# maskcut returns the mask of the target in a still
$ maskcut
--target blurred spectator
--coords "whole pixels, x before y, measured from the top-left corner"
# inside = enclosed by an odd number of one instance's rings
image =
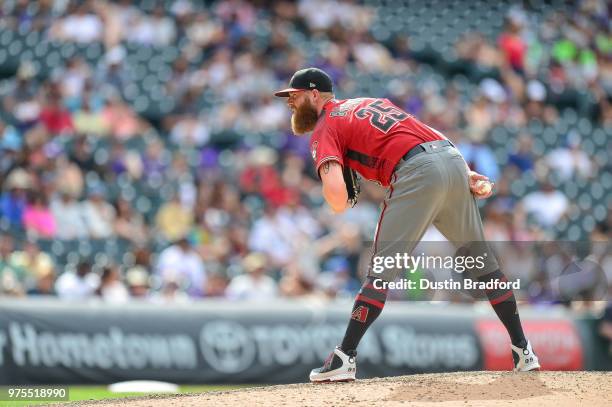
[[[69,156],[69,160],[77,165],[84,172],[94,171],[98,173],[98,175],[103,175],[103,169],[96,163],[93,155],[91,143],[89,141],[85,136],[75,137],[73,149]]]
[[[21,131],[28,129],[38,120],[41,107],[39,99],[37,97],[38,86],[34,78],[36,72],[31,62],[27,61],[23,61],[19,66],[15,79],[10,79],[5,83],[1,94],[4,96],[2,106],[4,110],[11,113],[15,120],[17,129]]]
[[[132,0],[119,0],[112,4],[113,8],[113,12],[116,14],[118,19],[120,23],[120,27],[122,31],[129,27],[134,18],[140,13],[138,7],[134,5]]]
[[[46,130],[52,135],[58,135],[66,133],[70,133],[74,131],[74,126],[70,112],[63,106],[62,98],[58,84],[52,83],[47,95],[47,102],[42,109],[40,113],[40,120]]]
[[[277,285],[273,278],[266,274],[266,269],[267,265],[265,255],[261,253],[255,252],[244,258],[243,265],[246,274],[238,275],[232,278],[226,290],[226,297],[233,300],[253,300],[262,301],[272,299],[277,297]]]
[[[110,134],[114,137],[120,140],[126,140],[138,134],[144,129],[144,125],[134,111],[118,97],[111,97],[108,101],[102,112],[102,116],[106,127],[110,129]]]
[[[485,237],[487,241],[501,241],[506,242],[512,240],[512,218],[509,212],[504,212],[501,202],[497,204],[488,205],[485,212],[484,231]]]
[[[525,57],[527,50],[527,46],[522,39],[520,34],[521,32],[521,28],[520,21],[515,18],[508,18],[504,32],[500,36],[498,40],[499,47],[503,53],[507,63],[518,73],[524,73],[525,65]]]
[[[164,7],[160,4],[158,4],[153,11],[152,15],[150,18],[154,33],[154,38],[153,43],[158,46],[165,46],[173,44],[175,40],[176,34],[175,22],[166,13]]]
[[[134,266],[126,271],[126,280],[128,288],[129,293],[132,298],[140,299],[144,299],[148,298],[150,291],[150,280],[149,275],[147,271],[144,267],[140,266]]]
[[[272,205],[267,205],[264,213],[262,217],[256,220],[251,229],[249,239],[249,248],[254,251],[258,251],[264,253],[271,259],[271,263],[275,265],[285,265],[291,260],[294,254],[292,243],[292,238],[293,226],[287,223],[281,224],[281,220],[277,209]]]
[[[5,150],[2,152],[4,155],[7,150],[14,151],[19,151],[22,146],[22,140],[21,136],[17,130],[12,126],[7,124],[0,119],[0,150]],[[8,169],[8,165],[6,168],[0,166],[0,171],[5,171]]]
[[[4,186],[4,190],[0,196],[0,219],[6,221],[12,226],[21,226],[27,203],[27,199],[26,190],[31,187],[31,179],[28,173],[23,168],[17,168],[10,173],[7,178]]]
[[[225,293],[229,282],[226,276],[219,272],[212,272],[214,273],[209,273],[208,277],[205,291],[204,296],[208,298],[225,297]]]
[[[27,294],[33,296],[56,296],[57,294],[54,287],[55,283],[55,274],[53,269],[49,269],[39,274],[38,274],[35,281],[34,286],[27,291]]]
[[[10,258],[10,263],[22,270],[26,273],[25,278],[26,285],[30,283],[34,280],[38,280],[42,276],[49,274],[54,275],[54,262],[50,255],[40,250],[40,248],[36,242],[32,240],[25,240],[22,250],[13,252]]]
[[[78,57],[73,57],[68,60],[64,69],[58,74],[59,86],[59,90],[64,98],[70,99],[79,97],[83,92],[85,87],[85,83],[92,74],[89,65],[82,59]]]
[[[175,36],[175,28],[174,21],[166,16],[164,9],[160,4],[154,10],[152,15],[148,16],[134,13],[130,22],[130,30],[126,30],[127,38],[128,41],[135,42],[147,45],[153,45],[162,46],[171,44]]]
[[[533,147],[533,137],[529,134],[523,133],[519,135],[513,151],[508,158],[508,165],[513,166],[521,172],[532,170],[534,167],[535,157],[532,149]]]
[[[41,30],[46,28],[52,21],[52,11],[53,5],[52,0],[40,0],[37,5],[37,7],[28,7],[28,0],[18,0],[14,2],[14,8],[8,15],[9,17],[8,22],[11,28],[23,30]]]
[[[313,282],[306,278],[298,268],[290,264],[284,272],[279,284],[279,292],[283,297],[292,298],[305,298],[315,294],[315,288]]]
[[[45,196],[39,192],[32,192],[28,203],[25,208],[23,215],[23,224],[28,235],[43,238],[51,238],[55,237],[57,231],[57,227],[55,219],[50,209]]]
[[[464,158],[470,168],[475,171],[487,176],[494,181],[499,178],[499,168],[494,153],[488,145],[484,144],[481,138],[478,138],[484,136],[473,132],[472,133],[468,133],[469,141],[459,142],[457,146]]]
[[[160,253],[156,269],[156,273],[161,279],[162,285],[172,282],[176,283],[187,291],[191,297],[199,297],[203,295],[207,278],[205,265],[197,252],[196,252],[187,238],[184,237],[179,239],[176,243],[166,248]]]
[[[89,237],[96,239],[103,239],[108,238],[114,235],[115,210],[112,205],[107,202],[105,189],[103,185],[96,185],[90,189],[88,199],[82,203],[81,209],[83,218],[88,228]]]
[[[90,101],[85,99],[82,102],[80,109],[73,114],[73,120],[75,131],[81,134],[89,134],[99,136],[106,136],[109,132],[110,128],[101,111],[93,111],[90,106]]]
[[[169,167],[165,173],[165,181],[170,185],[174,185],[176,189],[181,205],[193,214],[192,212],[197,194],[194,176],[187,158],[179,152],[176,152],[173,157]]]
[[[563,181],[570,179],[577,175],[583,178],[590,178],[594,176],[593,165],[588,155],[580,148],[581,138],[577,133],[569,133],[566,147],[559,147],[550,152],[546,157],[546,162],[550,167],[559,177]]]
[[[200,116],[200,118],[188,116],[183,116],[183,118],[177,121],[171,130],[170,135],[172,142],[178,145],[188,147],[200,147],[207,143],[210,137],[210,130],[206,122]]]
[[[147,229],[142,215],[135,211],[132,207],[130,202],[121,198],[117,200],[116,209],[116,215],[113,227],[114,232],[118,237],[130,240],[135,243],[146,243],[147,239]]]
[[[378,42],[369,34],[365,34],[361,40],[354,45],[353,50],[353,55],[360,70],[366,72],[386,72],[392,64],[391,55],[388,49]]]
[[[185,303],[190,301],[190,297],[182,288],[177,280],[168,279],[163,282],[162,286],[159,291],[154,294],[151,299],[153,302],[169,304],[175,303]]]
[[[222,41],[224,36],[223,27],[221,22],[215,18],[211,18],[210,14],[206,11],[199,11],[193,18],[185,29],[186,36],[193,45],[205,50],[209,46]]]
[[[325,263],[323,272],[318,276],[318,284],[328,292],[333,292],[335,297],[343,298],[347,298],[355,296],[361,287],[360,281],[352,277],[352,274],[350,264],[346,258],[340,256],[336,256],[331,258]]]
[[[538,191],[531,192],[525,196],[521,202],[527,213],[533,216],[534,220],[541,225],[545,227],[552,227],[565,215],[569,208],[569,202],[567,198],[562,192],[557,190],[548,182],[544,182]]]
[[[56,21],[51,27],[50,34],[55,39],[67,41],[82,42],[86,43],[96,41],[101,41],[104,28],[101,21],[97,15],[91,13],[90,3],[88,2],[76,6],[74,13],[70,14],[64,18]]]
[[[55,161],[55,170],[53,174],[55,183],[56,190],[61,194],[66,194],[76,199],[78,199],[82,194],[84,186],[84,180],[83,171],[80,167],[78,162],[73,162],[63,155],[59,155]]]
[[[105,91],[107,99],[118,99],[121,92],[130,81],[128,74],[128,69],[124,63],[124,59],[126,58],[126,50],[121,46],[116,46],[109,49],[108,50],[99,64],[95,76],[95,80]]]
[[[344,27],[349,27],[357,29],[367,27],[371,21],[372,15],[369,9],[361,7],[349,2],[342,2],[334,3],[322,0],[301,0],[298,4],[298,11],[300,16],[305,19],[310,29],[316,32],[330,29],[333,25],[338,24]],[[318,10],[318,13],[312,13],[311,10]]]
[[[190,74],[189,70],[189,64],[187,60],[183,57],[179,57],[172,65],[172,75],[170,79],[166,84],[168,93],[180,96],[186,94],[189,87]]]
[[[156,180],[157,181],[161,180],[164,173],[168,166],[170,159],[170,152],[164,148],[163,144],[159,138],[156,138],[148,143],[142,157],[143,174],[148,181]]]
[[[95,291],[99,284],[99,278],[96,274],[91,272],[91,265],[87,262],[82,262],[77,265],[75,270],[64,271],[58,278],[55,285],[55,289],[59,298],[67,300],[83,300],[92,297],[95,293]]]
[[[270,97],[264,97],[261,104],[256,109],[253,115],[254,120],[253,129],[264,132],[271,131],[282,127],[285,122],[286,124],[288,119],[287,115],[287,111],[284,106],[276,102]]]
[[[145,271],[153,269],[152,264],[152,258],[153,256],[149,247],[142,245],[136,245],[134,248],[134,262],[135,266],[143,267]]]
[[[65,191],[59,191],[59,196],[52,198],[50,205],[51,211],[56,221],[57,229],[57,237],[63,240],[67,240],[79,238],[83,238],[88,236],[88,227],[82,212],[82,208],[78,201]]]
[[[121,281],[119,272],[116,267],[112,266],[110,267],[105,267],[102,271],[99,284],[95,292],[103,301],[111,303],[123,303],[129,300],[129,291]]]
[[[344,259],[348,261],[348,268],[351,278],[362,281],[363,275],[359,274],[361,257],[366,255],[367,251],[364,251],[364,242],[358,224],[347,219],[338,221],[334,224],[329,233],[315,242],[315,253],[319,259],[327,259],[337,257]],[[373,235],[368,234],[368,240]],[[339,264],[339,260],[335,265]]]
[[[192,213],[180,203],[178,195],[174,195],[172,199],[164,204],[159,210],[156,216],[156,227],[162,235],[167,241],[175,241],[182,237],[187,235],[192,226],[193,220]]]
[[[127,174],[131,179],[139,179],[142,174],[142,163],[139,154],[126,148],[125,143],[118,141],[114,141],[111,146],[109,164],[107,168],[115,175]]]
[[[27,277],[26,270],[17,263],[11,255],[13,251],[14,247],[13,239],[8,235],[0,235],[0,293],[8,295],[20,296],[24,294],[24,284]]]

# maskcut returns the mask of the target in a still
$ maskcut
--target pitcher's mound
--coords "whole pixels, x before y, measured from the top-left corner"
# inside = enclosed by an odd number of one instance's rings
[[[584,405],[593,406],[612,406],[612,372],[534,372],[517,374],[509,372],[458,372],[456,373],[429,374],[361,380],[350,383],[324,384],[298,384],[250,388],[230,391],[168,396],[157,396],[83,403],[81,405],[122,406],[136,407],[141,406],[199,406],[288,406],[336,407],[343,406],[357,407],[388,406],[532,406],[540,407],[549,406],[555,407]]]

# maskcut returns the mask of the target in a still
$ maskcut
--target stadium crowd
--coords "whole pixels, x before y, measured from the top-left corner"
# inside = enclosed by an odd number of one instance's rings
[[[235,300],[286,297],[346,297],[354,295],[365,271],[383,190],[366,182],[358,206],[337,218],[326,209],[308,149],[308,140],[291,135],[288,108],[270,95],[297,69],[317,64],[333,76],[340,96],[357,97],[361,84],[354,72],[393,77],[377,96],[386,97],[449,137],[459,147],[471,167],[496,181],[496,195],[482,206],[487,237],[496,241],[573,240],[610,241],[612,179],[599,177],[610,170],[610,161],[584,151],[581,132],[568,129],[561,143],[549,151],[534,147],[540,134],[533,134],[531,123],[553,126],[571,115],[605,131],[607,154],[612,120],[612,39],[609,8],[604,1],[581,1],[572,13],[550,12],[537,19],[529,8],[511,7],[506,14],[506,24],[494,39],[471,31],[458,38],[454,51],[461,62],[499,73],[468,84],[450,77],[439,87],[433,79],[414,80],[432,70],[417,59],[408,35],[381,44],[369,30],[383,8],[350,0],[259,1],[221,0],[204,7],[188,1],[152,2],[141,8],[134,1],[14,1],[0,5],[0,30],[41,33],[46,40],[57,43],[103,44],[103,53],[95,64],[80,54],[64,59],[45,73],[35,62],[21,58],[15,71],[0,83],[0,291],[7,295],[54,295],[68,299],[102,298],[115,303],[136,297],[157,301],[185,301],[205,297],[224,297]],[[162,84],[152,84],[150,91],[172,104],[166,113],[154,116],[124,96],[142,76],[129,62],[130,49],[177,48]],[[509,274],[533,283],[521,296],[531,300],[546,299],[546,282],[555,267],[539,265],[535,254],[522,253],[520,265],[508,253]],[[599,182],[605,212],[571,199],[561,187],[565,181]],[[519,129],[516,136],[503,140],[502,158],[492,144],[492,135],[498,126]],[[535,188],[523,196],[512,188],[516,178],[532,177]],[[570,92],[585,101],[569,113],[558,106]],[[590,215],[577,235],[557,226]],[[610,270],[611,253],[607,246],[592,255]],[[434,229],[423,239],[440,240]]]

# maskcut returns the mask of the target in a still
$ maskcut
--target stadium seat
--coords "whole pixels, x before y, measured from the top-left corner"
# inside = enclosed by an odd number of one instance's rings
[[[92,64],[96,65],[98,61],[101,57],[103,53],[103,48],[102,44],[98,43],[92,43],[87,46],[87,48],[85,54],[85,56],[88,62]]]
[[[12,30],[11,30],[6,29],[1,31],[0,36],[0,45],[4,48],[8,48],[8,47],[13,41],[16,35]]]
[[[609,142],[608,137],[604,131],[600,128],[595,128],[597,129],[594,129],[592,137],[595,144],[598,148],[606,147]]]

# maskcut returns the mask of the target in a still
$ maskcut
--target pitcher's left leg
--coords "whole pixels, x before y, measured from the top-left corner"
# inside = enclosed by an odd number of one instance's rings
[[[477,279],[482,282],[495,281],[507,281],[498,264],[493,252],[489,248],[485,240],[482,222],[476,201],[469,188],[468,179],[463,160],[454,148],[449,148],[447,164],[446,168],[450,186],[446,204],[439,212],[434,224],[445,237],[459,248],[464,250],[468,254],[475,257],[486,253],[486,257],[484,271],[476,275]],[[486,295],[496,314],[505,327],[511,339],[515,371],[537,370],[540,366],[538,360],[524,334],[514,294],[511,288],[493,290],[487,290]]]

